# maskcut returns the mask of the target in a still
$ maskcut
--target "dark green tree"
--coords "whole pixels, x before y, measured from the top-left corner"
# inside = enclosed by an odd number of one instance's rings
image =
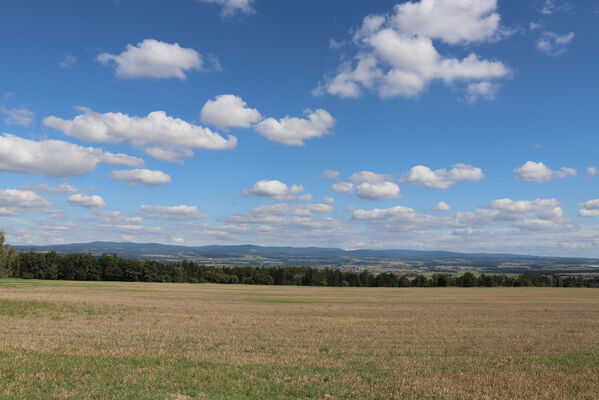
[[[4,233],[0,231],[0,278],[4,278],[12,275],[13,267],[16,261],[16,257],[15,250],[4,243],[5,238]]]
[[[477,285],[477,279],[475,275],[473,273],[469,272],[465,272],[459,280],[460,282],[459,286],[468,287],[473,287]]]

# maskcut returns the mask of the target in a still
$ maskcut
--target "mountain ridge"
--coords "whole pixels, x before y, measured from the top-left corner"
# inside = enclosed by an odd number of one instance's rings
[[[586,271],[599,272],[599,259],[582,257],[568,257],[525,255],[505,253],[466,253],[438,250],[384,249],[380,250],[368,249],[345,250],[340,248],[310,247],[262,246],[248,244],[240,245],[219,245],[191,246],[148,243],[95,241],[95,242],[47,245],[23,245],[13,246],[18,252],[29,251],[45,252],[54,251],[61,254],[78,253],[90,253],[96,256],[115,254],[120,257],[127,258],[178,262],[185,259],[209,264],[230,265],[297,265],[347,267],[383,269],[426,268],[437,270],[444,268],[475,268],[485,270],[505,269],[506,264],[511,270],[522,272],[523,268],[535,270],[582,268]]]

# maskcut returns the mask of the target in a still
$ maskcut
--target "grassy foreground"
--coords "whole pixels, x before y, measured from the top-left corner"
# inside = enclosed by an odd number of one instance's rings
[[[510,288],[438,288],[428,289],[338,288],[127,283],[103,283],[0,280],[0,398],[15,399],[57,398],[246,399],[596,399],[599,392],[599,289]]]

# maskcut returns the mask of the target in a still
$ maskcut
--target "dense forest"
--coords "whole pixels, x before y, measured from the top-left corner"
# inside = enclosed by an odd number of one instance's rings
[[[30,252],[15,254],[3,245],[0,261],[7,259],[0,267],[0,278],[4,270],[4,276],[29,279],[104,281],[150,282],[212,283],[278,285],[376,287],[433,287],[456,286],[465,287],[488,286],[587,287],[599,284],[599,278],[589,278],[524,274],[516,277],[503,275],[476,275],[470,272],[457,276],[442,274],[435,274],[429,277],[421,275],[413,277],[401,276],[391,273],[373,273],[365,270],[359,273],[349,272],[326,268],[322,269],[299,266],[277,267],[244,267],[208,266],[184,260],[180,263],[163,263],[151,260],[146,261],[125,259],[116,256],[104,255],[96,258],[90,254],[72,254],[60,255],[55,252],[42,253]]]

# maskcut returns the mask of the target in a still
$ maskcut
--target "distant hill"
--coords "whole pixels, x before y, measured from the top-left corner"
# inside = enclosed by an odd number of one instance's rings
[[[392,250],[346,250],[335,248],[303,247],[266,247],[250,245],[223,246],[217,245],[196,247],[147,243],[113,242],[92,242],[41,246],[14,246],[18,252],[29,251],[43,252],[54,251],[61,254],[76,253],[90,253],[97,256],[115,254],[122,258],[141,259],[153,259],[163,261],[181,261],[185,259],[207,264],[224,265],[293,265],[326,266],[345,269],[399,270],[412,271],[455,272],[465,270],[474,270],[491,273],[521,273],[530,272],[592,274],[599,274],[599,259],[531,256],[508,254],[471,254],[442,251]]]

